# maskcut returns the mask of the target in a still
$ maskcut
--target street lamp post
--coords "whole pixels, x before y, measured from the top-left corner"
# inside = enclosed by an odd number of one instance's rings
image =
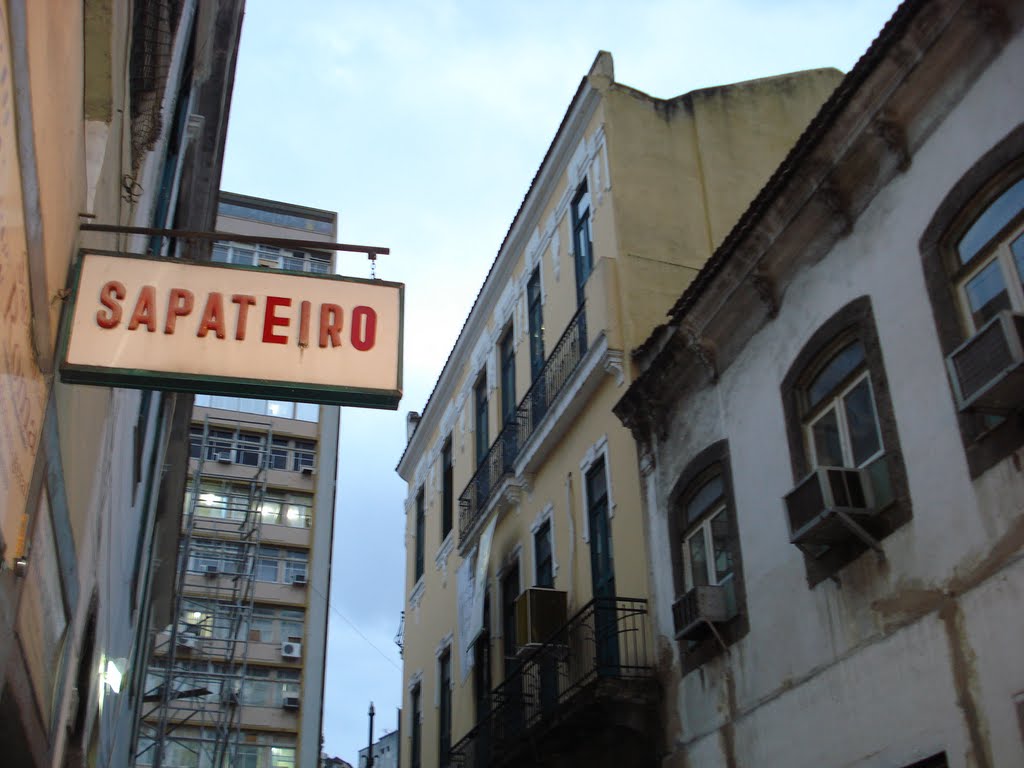
[[[372,701],[371,701],[368,712],[369,718],[369,741],[366,768],[373,768],[374,763],[373,748],[373,723],[375,712]]]

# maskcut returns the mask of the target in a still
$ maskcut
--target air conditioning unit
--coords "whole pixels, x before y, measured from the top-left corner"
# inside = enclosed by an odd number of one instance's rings
[[[216,454],[216,459],[218,463],[225,464],[229,464],[233,463],[232,455],[232,451],[221,451]]]
[[[301,474],[309,476],[316,476],[316,468],[311,465],[303,465],[301,468]]]
[[[296,574],[292,579],[292,586],[305,587],[308,583],[306,574]]]
[[[301,659],[302,653],[302,647],[301,643],[293,642],[284,642],[281,647],[281,654],[283,658],[290,659]]]
[[[567,622],[567,596],[565,591],[535,587],[524,591],[515,601],[516,621],[516,643],[519,648],[540,644],[549,641]]]
[[[673,604],[673,616],[676,639],[691,639],[706,629],[708,623],[723,623],[733,618],[736,612],[729,598],[730,585],[706,586],[693,587]]]
[[[300,697],[297,695],[285,695],[282,699],[282,708],[290,710],[298,710],[300,707]]]
[[[1002,311],[986,323],[970,338],[948,356],[946,362],[959,410],[964,411],[971,410],[1001,412],[1012,411],[1024,404],[1024,314]]]
[[[874,516],[877,512],[869,468],[817,467],[785,496],[791,543],[803,548],[814,547],[829,547],[849,541],[852,535],[862,539],[870,538],[857,522]],[[876,462],[884,469],[885,456]]]
[[[198,650],[200,647],[200,638],[191,634],[179,634],[176,640],[178,647],[185,650],[194,651]]]
[[[219,569],[217,565],[208,564],[204,566],[203,571],[206,577],[211,578],[216,577],[219,573]]]
[[[279,264],[278,259],[271,257],[260,257],[258,261],[258,266],[266,268],[270,268],[274,269],[278,268]]]

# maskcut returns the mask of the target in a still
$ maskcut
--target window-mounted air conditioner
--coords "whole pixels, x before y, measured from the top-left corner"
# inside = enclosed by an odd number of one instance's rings
[[[305,587],[308,582],[306,574],[296,574],[292,579],[292,585],[299,587]]]
[[[221,451],[216,454],[216,459],[218,463],[225,464],[229,464],[233,463],[232,452],[230,451]]]
[[[301,474],[309,476],[316,476],[316,468],[311,465],[303,465],[301,468]]]
[[[520,648],[541,644],[550,640],[567,622],[567,594],[563,591],[545,588],[533,587],[524,591],[515,601],[516,623],[516,645]]]
[[[982,326],[972,337],[962,344],[947,357],[946,362],[959,410],[963,411],[972,410],[1000,412],[1012,411],[1024,404],[1024,314],[1002,311]]]
[[[691,639],[707,629],[707,625],[722,623],[731,619],[737,614],[729,598],[730,585],[722,585],[716,586],[704,585],[695,587],[689,590],[673,604],[673,618],[676,639]]]
[[[216,577],[219,573],[219,569],[217,565],[208,564],[204,566],[203,571],[206,577],[211,578]]]
[[[300,707],[300,697],[297,695],[284,695],[282,698],[282,708],[290,710],[298,710]]]
[[[837,467],[817,467],[785,496],[791,543],[803,548],[829,547],[849,541],[852,536],[865,540],[868,535],[858,524],[873,516],[877,511],[871,478],[874,466],[885,472],[885,455],[870,465],[860,469]]]
[[[281,657],[288,659],[301,659],[302,651],[302,647],[301,643],[293,642],[284,642],[281,647]]]
[[[200,638],[191,634],[179,634],[176,641],[179,648],[186,650],[193,651],[198,650],[200,646]]]

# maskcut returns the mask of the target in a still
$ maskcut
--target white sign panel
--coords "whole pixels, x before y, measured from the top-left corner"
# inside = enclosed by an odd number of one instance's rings
[[[74,382],[308,401],[335,404],[396,408],[401,395],[403,288],[402,284],[328,276],[312,276],[255,268],[135,257],[83,254],[64,344],[63,380]]]

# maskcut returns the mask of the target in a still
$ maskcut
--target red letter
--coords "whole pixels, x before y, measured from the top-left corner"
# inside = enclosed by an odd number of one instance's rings
[[[309,301],[302,301],[300,305],[300,328],[299,332],[298,345],[303,348],[308,347],[309,341],[310,313],[311,305]]]
[[[211,292],[208,297],[197,333],[197,337],[205,337],[211,329],[214,331],[218,339],[225,339],[225,333],[223,315],[223,305],[222,294],[219,292]]]
[[[268,296],[266,304],[263,335],[262,339],[264,343],[276,343],[283,344],[287,343],[287,336],[274,333],[273,329],[278,326],[287,327],[290,322],[289,318],[276,316],[274,311],[278,306],[291,307],[291,299],[289,298],[274,296]]]
[[[169,294],[169,302],[164,331],[165,334],[173,334],[176,326],[176,319],[180,316],[186,316],[191,312],[194,302],[194,297],[191,291],[186,289],[172,288]]]
[[[358,306],[353,309],[352,314],[351,342],[354,348],[360,351],[367,351],[373,347],[375,343],[377,316],[375,310],[366,306]]]
[[[138,328],[140,324],[146,325],[149,332],[156,332],[155,305],[155,286],[145,285],[141,288],[137,302],[128,326],[128,330],[134,330]]]
[[[341,307],[335,304],[326,303],[321,305],[320,316],[319,348],[324,348],[328,347],[328,336],[332,347],[341,347],[340,335],[343,324],[343,312]]]
[[[103,329],[112,329],[119,324],[122,314],[122,309],[117,300],[124,300],[126,293],[125,285],[118,281],[110,281],[105,283],[100,292],[100,303],[110,311],[106,313],[102,310],[97,311],[96,318],[97,324]]]
[[[257,303],[255,297],[250,295],[239,295],[237,294],[232,296],[232,302],[238,305],[238,310],[235,339],[240,341],[245,340],[247,319],[247,313],[249,306],[253,306]]]

